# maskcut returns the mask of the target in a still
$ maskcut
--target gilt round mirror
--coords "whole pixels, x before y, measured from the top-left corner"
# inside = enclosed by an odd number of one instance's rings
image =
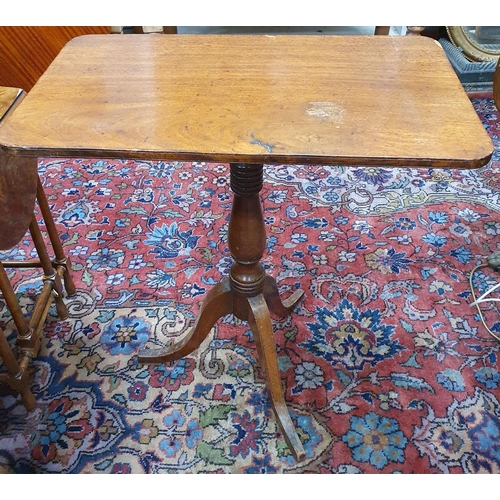
[[[473,61],[497,61],[500,56],[500,26],[448,26],[446,28],[450,39],[453,44],[463,51],[464,56]]]

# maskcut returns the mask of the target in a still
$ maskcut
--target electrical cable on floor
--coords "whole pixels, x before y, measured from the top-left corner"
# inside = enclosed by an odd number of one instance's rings
[[[479,269],[485,267],[489,267],[500,272],[500,252],[495,252],[487,258],[488,262],[476,266],[471,272],[469,278],[469,283],[473,301],[470,306],[475,306],[479,314],[480,319],[486,329],[490,335],[500,342],[500,337],[489,329],[485,321],[480,305],[481,303],[492,302],[500,302],[500,298],[487,298],[491,293],[500,287],[500,283],[493,286],[478,298],[476,296],[473,284],[473,277],[475,272]]]

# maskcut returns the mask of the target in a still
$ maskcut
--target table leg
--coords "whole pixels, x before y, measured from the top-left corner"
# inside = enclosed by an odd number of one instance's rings
[[[33,327],[29,325],[19,304],[18,300],[6,273],[4,267],[0,261],[0,290],[2,294],[16,326],[17,332],[17,344],[22,354],[34,358],[38,353],[40,346],[40,340],[38,334]]]
[[[38,177],[37,190],[37,199],[52,247],[54,251],[55,257],[53,264],[55,269],[62,268],[63,270],[63,279],[67,295],[72,296],[76,294],[76,288],[71,275],[71,263],[69,258],[64,252],[48,203],[43,187],[39,178]]]
[[[0,374],[0,382],[6,382],[11,388],[20,393],[22,402],[28,411],[34,411],[36,403],[34,396],[30,388],[31,382],[27,367],[30,357],[21,355],[20,361],[16,358],[11,349],[7,340],[4,335],[4,333],[0,328],[0,356],[8,372]]]
[[[164,348],[156,349],[145,349],[140,352],[138,358],[139,362],[144,363],[163,363],[177,360],[188,355],[199,347],[219,318],[232,312],[232,297],[229,284],[229,280],[224,280],[213,288],[207,295],[202,306],[196,322],[194,326],[188,334],[178,343]]]
[[[53,267],[51,262],[39,227],[35,216],[33,215],[32,221],[30,225],[30,232],[44,272],[43,282],[48,282],[53,290],[53,294],[56,304],[56,309],[59,319],[67,319],[68,315],[67,309],[62,297],[62,286],[60,274]],[[43,304],[42,309],[46,308],[49,302],[47,300],[47,304]],[[41,322],[45,321],[45,315],[42,315]]]
[[[252,331],[257,347],[259,358],[263,368],[266,386],[269,393],[277,421],[287,444],[297,460],[300,461],[305,458],[305,451],[296,431],[285,403],[279,372],[277,357],[276,347],[274,339],[273,329],[268,308],[263,294],[249,298],[250,312],[248,316],[248,321]]]
[[[254,336],[260,361],[262,365],[266,384],[277,420],[284,437],[294,456],[299,461],[305,459],[305,452],[294,426],[285,403],[279,372],[276,348],[269,311],[280,316],[287,315],[304,294],[301,290],[296,291],[285,301],[281,301],[275,279],[266,274],[260,261],[266,247],[266,234],[259,193],[262,188],[263,174],[263,164],[231,163],[231,186],[234,196],[229,226],[228,245],[234,261],[231,267],[229,279],[223,280],[207,295],[195,325],[188,335],[176,344],[161,349],[143,350],[139,353],[139,361],[145,363],[159,363],[176,360],[191,353],[202,343],[217,320],[224,315],[231,313],[238,318],[249,323]]]
[[[290,297],[282,301],[279,295],[277,285],[275,280],[272,276],[266,275],[265,280],[263,294],[270,312],[276,315],[277,317],[282,318],[286,316],[292,311],[296,304],[300,301],[304,294],[304,291],[300,289],[296,290]]]

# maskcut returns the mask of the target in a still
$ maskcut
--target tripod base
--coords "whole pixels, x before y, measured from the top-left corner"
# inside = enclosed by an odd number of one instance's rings
[[[292,421],[285,402],[282,390],[270,312],[281,317],[288,315],[303,295],[303,290],[297,290],[286,300],[282,302],[279,296],[276,282],[271,276],[265,275],[263,291],[254,297],[245,297],[232,290],[230,278],[226,279],[214,287],[208,294],[203,304],[195,324],[191,330],[180,342],[164,348],[142,350],[139,354],[139,363],[162,363],[174,361],[187,356],[199,347],[219,318],[228,314],[233,313],[240,319],[248,321],[256,343],[259,358],[262,365],[266,385],[277,420],[279,426],[286,442],[298,462],[305,458],[305,452]]]

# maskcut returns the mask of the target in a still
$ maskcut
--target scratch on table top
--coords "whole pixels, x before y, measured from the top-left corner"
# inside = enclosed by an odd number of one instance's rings
[[[323,121],[330,121],[339,124],[341,124],[346,111],[344,107],[342,102],[307,102],[308,106],[306,109],[306,115],[318,118]]]
[[[260,141],[254,138],[253,135],[254,131],[253,130],[250,134],[250,138],[252,139],[250,142],[250,144],[255,144],[265,148],[268,152],[269,153],[271,153],[274,147],[273,145],[267,144]]]

